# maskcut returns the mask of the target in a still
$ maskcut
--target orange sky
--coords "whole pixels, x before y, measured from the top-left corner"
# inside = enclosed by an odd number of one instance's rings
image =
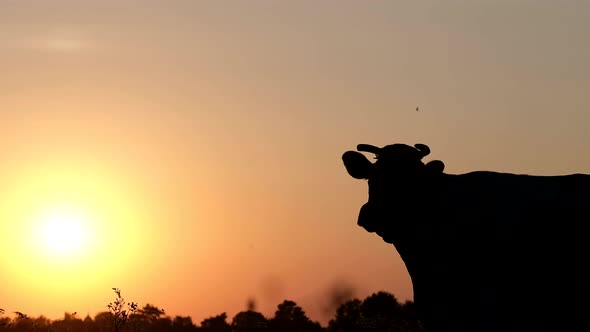
[[[357,144],[426,143],[432,148],[432,158],[443,160],[451,174],[483,169],[536,174],[590,173],[590,111],[588,107],[590,3],[586,1],[401,1],[125,1],[2,1],[0,7],[0,308],[57,318],[67,311],[95,314],[115,298],[110,287],[119,287],[128,300],[158,305],[172,315],[191,315],[195,321],[226,311],[231,318],[253,297],[262,313],[269,316],[283,299],[294,299],[314,319],[326,322],[322,312],[330,288],[342,282],[351,286],[361,298],[381,289],[394,293],[400,300],[412,299],[411,283],[395,249],[355,225],[358,210],[366,200],[366,183],[349,177],[339,156]],[[33,236],[53,207],[65,205],[84,212],[88,235],[75,254],[52,253]]]

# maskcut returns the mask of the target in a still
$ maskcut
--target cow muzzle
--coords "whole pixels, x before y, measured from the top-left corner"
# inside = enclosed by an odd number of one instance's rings
[[[367,231],[371,233],[378,231],[379,222],[378,218],[378,214],[376,213],[375,208],[372,203],[365,203],[361,208],[359,214],[357,224],[362,227]]]

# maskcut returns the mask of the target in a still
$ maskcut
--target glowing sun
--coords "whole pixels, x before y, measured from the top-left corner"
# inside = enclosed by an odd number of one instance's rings
[[[91,224],[90,217],[82,210],[77,208],[64,206],[50,208],[38,216],[38,239],[44,250],[47,250],[49,254],[64,256],[70,256],[80,254],[85,248],[89,239],[89,225]]]
[[[123,271],[128,272],[144,260],[145,239],[151,239],[153,219],[142,211],[155,211],[145,208],[156,205],[144,200],[143,191],[138,190],[141,186],[109,168],[104,168],[105,162],[79,162],[74,158],[66,163],[49,161],[16,168],[6,177],[0,176],[0,255],[0,286],[5,283],[18,285],[18,291],[28,292],[36,298],[52,298],[62,294],[87,294],[88,290],[102,287],[111,280],[118,280]]]

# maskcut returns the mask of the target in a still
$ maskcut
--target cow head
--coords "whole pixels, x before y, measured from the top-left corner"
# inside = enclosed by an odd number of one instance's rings
[[[363,227],[370,232],[377,232],[387,243],[393,243],[396,231],[392,227],[391,219],[406,219],[421,213],[421,208],[425,208],[423,200],[424,193],[427,189],[427,184],[443,173],[444,164],[437,160],[424,164],[421,159],[430,153],[429,147],[423,144],[417,144],[412,147],[404,144],[393,144],[381,148],[371,145],[359,144],[356,150],[374,154],[376,159],[374,163],[368,160],[366,156],[356,151],[348,151],[343,154],[342,159],[349,174],[356,179],[367,179],[369,183],[369,200],[361,209],[358,220],[358,225]]]

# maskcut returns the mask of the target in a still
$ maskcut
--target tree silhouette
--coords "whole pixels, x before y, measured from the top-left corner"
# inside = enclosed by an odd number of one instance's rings
[[[95,325],[92,319],[88,314],[84,319],[83,322],[83,327],[82,331],[87,332],[93,332],[97,329],[95,329]]]
[[[27,316],[26,314],[23,314],[19,312],[14,312],[18,315],[17,316],[12,322],[10,328],[15,330],[16,331],[32,331],[36,330],[35,328],[34,321]]]
[[[11,319],[7,317],[3,317],[1,318],[0,319],[0,330],[7,326],[11,323]]]
[[[175,316],[173,320],[172,321],[172,330],[176,332],[184,332],[195,331],[196,327],[193,323],[192,318],[189,316],[184,317],[182,316]]]
[[[240,312],[234,316],[231,326],[233,332],[261,332],[268,331],[268,321],[261,313],[250,310]]]
[[[269,324],[271,331],[299,332],[308,331],[318,331],[322,329],[319,323],[313,322],[308,318],[302,308],[293,301],[285,300],[280,304],[278,306],[275,315],[270,321]]]
[[[130,315],[134,314],[137,310],[138,303],[132,302],[127,303],[123,297],[122,297],[120,289],[116,288],[112,288],[116,295],[115,301],[108,304],[107,307],[113,315],[114,320],[113,325],[115,332],[119,332],[127,322]]]
[[[52,332],[64,332],[77,331],[81,331],[85,323],[80,319],[75,317],[75,315],[66,312],[63,319],[55,321],[51,323],[51,328]]]
[[[204,332],[231,332],[231,326],[227,323],[226,318],[227,320],[227,315],[224,311],[222,314],[212,317],[205,319],[201,322],[201,330]]]
[[[94,322],[96,332],[112,332],[113,328],[114,321],[114,317],[112,313],[110,312],[102,312],[95,315]]]
[[[418,317],[418,313],[415,306],[414,302],[410,301],[406,301],[401,307],[401,318],[403,322],[402,327],[402,331],[412,331],[419,332],[424,331]]]
[[[332,332],[345,332],[362,331],[362,325],[361,301],[358,299],[352,299],[340,305],[337,309],[335,318],[329,321],[328,327],[328,331]]]
[[[61,319],[51,320],[43,316],[32,318],[20,312],[15,314],[14,318],[4,317],[0,319],[0,332],[111,332],[115,331],[124,332],[318,332],[322,331],[339,332],[358,332],[373,331],[396,332],[423,332],[418,321],[414,303],[409,301],[401,305],[392,294],[385,292],[376,292],[363,300],[353,299],[339,306],[334,317],[326,328],[311,320],[296,302],[286,299],[278,305],[273,317],[269,318],[251,308],[236,314],[229,325],[227,314],[223,313],[203,320],[199,326],[195,325],[190,316],[177,316],[173,318],[164,314],[163,310],[149,303],[139,310],[128,314],[125,324],[117,327],[115,314],[111,311],[100,312],[92,319],[88,314],[83,320],[67,311]],[[116,308],[128,308],[122,297],[116,305],[110,304]]]
[[[146,304],[144,307],[138,310],[138,313],[145,316],[146,317],[151,320],[156,320],[163,316],[165,313],[164,309],[161,309],[154,305],[150,304]]]
[[[127,322],[129,326],[132,326],[132,330],[137,331],[147,331],[151,329],[152,319],[149,317],[138,312],[130,315]]]
[[[46,317],[42,315],[34,319],[33,320],[33,324],[35,327],[35,328],[43,331],[47,331],[52,323],[51,320]]]
[[[11,319],[7,317],[3,317],[1,318],[0,319],[0,331],[5,330],[3,329],[11,323]],[[0,309],[0,315],[3,315],[5,312],[5,310],[1,308]]]
[[[423,331],[419,323],[413,302],[408,301],[402,305],[398,301],[393,294],[381,291],[373,294],[364,299],[362,302],[358,299],[351,300],[344,303],[337,309],[335,318],[329,321],[328,331],[333,332],[347,332],[352,331],[356,332],[373,331],[396,332],[418,332]]]
[[[381,291],[382,292],[375,293],[366,298],[362,303],[360,307],[361,315],[365,324],[379,331],[397,331],[402,324],[402,320],[401,305],[393,295],[389,293]]]
[[[153,320],[151,325],[153,331],[170,331],[172,327],[172,320],[171,318],[166,316],[167,317],[161,317],[157,319]]]

